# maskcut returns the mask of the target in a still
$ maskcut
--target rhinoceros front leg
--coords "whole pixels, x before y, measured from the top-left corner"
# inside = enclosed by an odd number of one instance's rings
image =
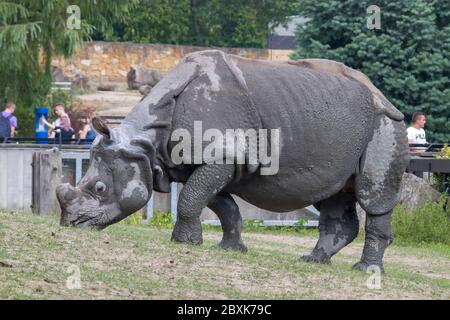
[[[178,202],[178,212],[177,219],[172,234],[172,241],[183,243],[202,244],[202,229],[200,219],[201,212],[222,189],[233,180],[235,170],[234,165],[216,164],[207,164],[197,168],[187,181],[184,186],[180,194]]]
[[[242,222],[242,218],[238,206],[230,194],[221,191],[208,205],[209,208],[214,211],[220,220],[223,232],[223,237],[218,246],[224,249],[238,250],[246,253],[247,249],[241,238]]]
[[[319,233],[319,239],[315,247],[310,254],[302,257],[303,260],[310,262],[329,263],[332,256],[347,245],[354,240],[358,233],[359,229],[359,225],[355,206],[356,200],[353,193],[347,193],[341,192],[325,200],[321,201],[320,206]]]
[[[374,266],[378,267],[380,272],[384,272],[382,260],[386,249],[392,241],[393,237],[392,236],[391,222],[392,210],[386,214],[382,215],[375,215],[367,213],[366,217],[365,236],[365,242],[362,256],[359,262],[354,265],[353,268],[359,270],[366,271],[370,266]]]

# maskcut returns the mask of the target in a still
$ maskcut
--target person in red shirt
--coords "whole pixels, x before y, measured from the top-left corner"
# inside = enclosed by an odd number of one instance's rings
[[[48,122],[45,118],[42,119],[42,123],[47,125],[50,129],[49,130],[49,138],[55,138],[56,136],[57,129],[60,129],[63,138],[72,138],[74,130],[71,126],[71,122],[69,117],[65,111],[64,105],[60,103],[54,106],[54,113],[59,117],[52,123]]]

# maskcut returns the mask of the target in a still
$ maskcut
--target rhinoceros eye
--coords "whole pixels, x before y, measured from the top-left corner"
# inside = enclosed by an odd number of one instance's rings
[[[95,190],[97,193],[101,193],[105,192],[107,187],[106,187],[105,183],[104,183],[101,181],[97,181],[95,185]]]

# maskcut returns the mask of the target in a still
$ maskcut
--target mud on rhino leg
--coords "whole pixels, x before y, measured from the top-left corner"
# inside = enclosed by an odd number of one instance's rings
[[[331,257],[355,239],[359,230],[359,224],[355,205],[356,199],[353,193],[347,193],[341,192],[325,200],[321,201],[320,206],[319,231],[320,232],[319,239],[315,247],[310,254],[302,257],[302,259],[309,262],[330,263]]]
[[[391,219],[393,209],[399,201],[402,177],[409,162],[409,151],[406,137],[404,133],[406,129],[404,121],[394,121],[384,116],[377,118],[376,129],[372,138],[367,147],[360,164],[360,170],[355,179],[355,192],[358,202],[367,214],[365,230],[366,236],[363,252],[360,262],[354,265],[354,269],[366,270],[372,265],[379,267],[383,272],[383,265],[382,261],[385,249],[392,241]]]
[[[240,213],[239,208],[229,193],[221,192],[209,203],[208,207],[215,212],[219,219],[220,220],[223,232],[223,237],[218,246],[224,249],[238,250],[246,253],[247,249],[243,242],[241,237],[242,223],[242,217]]]
[[[183,243],[201,244],[203,242],[202,237],[202,229],[200,219],[201,212],[211,201],[234,177],[234,165],[221,165],[209,164],[198,167],[186,182],[180,194],[178,202],[178,212],[177,219],[172,234],[172,241]]]
[[[374,215],[367,213],[365,229],[365,242],[361,260],[352,267],[355,269],[365,271],[371,266],[376,266],[380,272],[384,272],[382,259],[386,248],[392,243],[393,237],[392,238],[391,222],[392,210],[386,214],[382,215]]]

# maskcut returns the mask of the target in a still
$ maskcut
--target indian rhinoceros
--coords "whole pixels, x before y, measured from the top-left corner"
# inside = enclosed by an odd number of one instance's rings
[[[302,257],[307,261],[329,263],[331,257],[355,239],[359,228],[355,206],[357,201],[366,212],[365,243],[361,259],[353,268],[365,270],[372,265],[383,268],[382,260],[386,247],[392,242],[391,221],[392,210],[398,201],[402,175],[408,165],[409,157],[403,116],[363,74],[334,61],[317,59],[283,62],[256,61],[229,55],[217,50],[209,50],[189,54],[169,73],[136,105],[119,126],[110,129],[101,119],[93,119],[93,126],[99,134],[92,146],[89,169],[75,188],[66,183],[57,187],[57,195],[62,209],[61,224],[103,228],[121,220],[146,205],[153,190],[169,193],[171,181],[184,184],[178,200],[178,215],[172,234],[172,241],[184,243],[202,244],[202,232],[200,215],[203,208],[208,207],[216,213],[222,225],[223,237],[218,246],[227,249],[247,250],[241,238],[241,215],[232,195],[236,195],[257,207],[278,212],[285,212],[313,205],[320,209],[319,240],[310,254]],[[277,170],[275,174],[261,174],[267,163],[247,161],[249,151],[245,150],[245,162],[189,161],[184,154],[181,162],[173,160],[173,151],[178,146],[172,135],[181,129],[195,136],[195,122],[201,122],[203,131],[211,129],[222,132],[228,129],[256,130],[267,129],[279,129],[278,151]],[[222,144],[216,144],[216,154],[229,157],[234,155]]]

